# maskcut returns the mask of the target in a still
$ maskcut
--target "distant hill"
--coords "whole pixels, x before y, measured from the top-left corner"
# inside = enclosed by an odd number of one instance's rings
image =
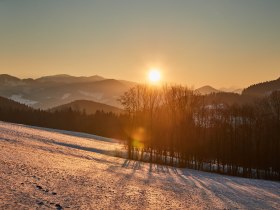
[[[26,110],[33,109],[23,104],[21,104],[12,100],[5,98],[0,96],[0,108],[2,111],[4,110],[13,109],[22,110]]]
[[[36,79],[26,78],[28,79],[22,79],[6,74],[0,74],[0,96],[11,99],[17,102],[28,105],[33,108],[48,109],[73,102],[74,101],[81,100],[94,101],[98,103],[105,104],[115,107],[121,108],[121,104],[116,100],[125,92],[138,83],[123,80],[109,79],[96,75],[88,77],[79,77],[71,76],[66,74],[47,76]],[[242,91],[241,89],[236,90],[232,88],[216,89],[208,85],[196,89],[195,92],[204,95],[212,94],[214,93],[217,95],[212,95],[216,100],[227,103],[242,103],[252,100],[256,97],[262,97],[267,95],[276,90],[280,90],[280,77],[279,79],[252,85]],[[233,93],[241,94],[241,97],[239,97]],[[226,92],[230,94],[222,94]]]
[[[20,82],[22,81],[18,78],[17,77],[11,76],[7,74],[0,74],[0,84],[3,85],[15,85],[20,83],[18,82]]]
[[[230,105],[233,104],[243,104],[254,103],[257,98],[259,98],[270,95],[273,91],[280,90],[280,77],[276,80],[265,82],[252,85],[247,88],[245,88],[241,93],[241,89],[236,90],[231,92],[219,92],[215,89],[210,86],[205,86],[197,90],[197,91],[201,91],[203,95],[207,95],[206,98],[206,102],[207,104],[218,103],[222,103]],[[226,91],[226,88],[222,90]]]
[[[243,90],[242,94],[245,95],[249,95],[258,97],[262,97],[270,94],[274,91],[276,90],[280,90],[280,78],[276,79],[278,80],[274,80],[260,83],[252,85],[247,88]]]
[[[86,77],[77,77],[64,74],[43,77],[36,79],[20,79],[6,74],[4,75],[0,75],[0,96],[28,105],[34,108],[47,109],[72,102],[76,100],[88,100],[119,107],[121,107],[120,103],[117,100],[123,93],[136,84],[135,82],[111,79],[107,79],[97,75]]]
[[[207,95],[208,94],[222,92],[212,87],[207,85],[208,86],[204,86],[199,88],[194,91],[197,93],[199,93],[203,95]]]
[[[65,74],[59,74],[61,75],[56,75],[40,77],[41,78],[36,79],[36,81],[41,82],[47,82],[64,83],[75,83],[88,82],[92,82],[104,80],[105,78],[102,77],[97,75],[92,76],[88,77],[82,76],[83,77],[78,77],[72,76]]]
[[[220,88],[219,91],[221,92],[234,93],[241,94],[243,90],[242,88],[231,87],[229,88]]]
[[[123,110],[116,107],[105,104],[100,103],[92,101],[84,100],[78,100],[76,101],[55,107],[49,110],[52,111],[58,111],[67,109],[71,108],[72,110],[81,112],[85,111],[87,115],[88,114],[93,114],[97,111],[112,112],[116,114],[118,114],[122,113]]]

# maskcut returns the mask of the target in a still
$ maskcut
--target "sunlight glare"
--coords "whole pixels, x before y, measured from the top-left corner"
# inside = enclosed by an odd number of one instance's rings
[[[160,72],[158,69],[151,69],[149,72],[148,77],[150,81],[150,82],[155,83],[159,81],[160,81],[161,77]]]

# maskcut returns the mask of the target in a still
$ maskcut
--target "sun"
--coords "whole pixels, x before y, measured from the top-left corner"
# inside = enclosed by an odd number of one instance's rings
[[[160,70],[158,69],[151,69],[149,72],[148,77],[150,82],[152,83],[156,83],[160,81],[161,77]]]

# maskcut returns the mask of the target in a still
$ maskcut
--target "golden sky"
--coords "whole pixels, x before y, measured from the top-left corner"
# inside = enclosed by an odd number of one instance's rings
[[[234,0],[230,1],[212,0],[143,0],[139,1],[123,0],[90,0],[50,0],[46,1],[30,0],[0,0],[0,73],[6,73],[20,77],[39,77],[44,75],[63,74],[82,76],[99,75],[110,78],[122,79],[140,82],[145,81],[148,69],[152,67],[161,69],[163,81],[185,84],[197,87],[204,85],[211,85],[218,88],[223,87],[243,87],[258,82],[280,78],[280,0]]]

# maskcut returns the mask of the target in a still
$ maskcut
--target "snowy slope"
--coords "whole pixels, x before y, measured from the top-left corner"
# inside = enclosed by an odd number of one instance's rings
[[[123,146],[116,141],[91,135],[72,132],[38,128],[1,122],[0,124],[0,209],[25,209],[48,208],[59,209],[63,208],[78,209],[207,209],[280,209],[280,183],[269,181],[238,178],[185,169],[182,169],[132,161],[114,156],[123,150]]]

